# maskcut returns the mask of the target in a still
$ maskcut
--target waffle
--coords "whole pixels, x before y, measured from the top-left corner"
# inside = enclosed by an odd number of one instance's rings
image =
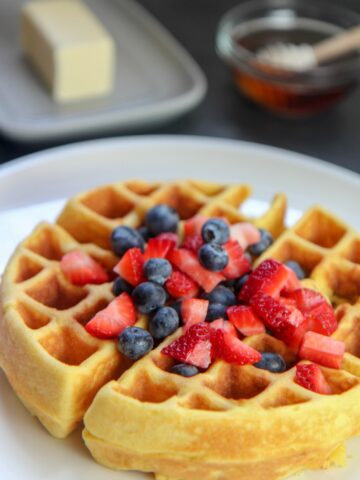
[[[189,379],[169,373],[174,361],[161,354],[160,350],[178,336],[179,331],[124,373],[119,380],[110,382],[99,391],[84,418],[85,427],[83,437],[94,458],[110,468],[156,472],[158,480],[197,480],[201,477],[214,480],[273,480],[282,478],[308,468],[326,468],[334,464],[343,465],[345,461],[344,440],[360,433],[360,331],[359,327],[360,307],[359,297],[360,291],[359,234],[319,206],[308,211],[294,227],[284,232],[258,262],[270,257],[283,261],[296,260],[303,266],[308,276],[303,285],[316,285],[335,305],[339,327],[332,337],[345,341],[346,351],[341,369],[320,368],[332,389],[333,395],[321,395],[303,388],[294,381],[296,357],[281,341],[265,334],[249,337],[244,341],[260,351],[271,351],[281,354],[290,368],[282,374],[275,374],[250,365],[238,367],[217,360],[207,371]]]
[[[60,269],[59,262],[64,254],[74,249],[81,250],[90,255],[110,272],[118,259],[110,252],[109,235],[113,228],[120,224],[139,226],[147,210],[157,203],[167,203],[174,206],[184,220],[196,213],[225,216],[232,222],[248,220],[237,208],[250,196],[251,188],[246,185],[222,185],[204,182],[186,181],[164,184],[139,181],[129,181],[98,188],[80,195],[70,200],[60,215],[56,225],[42,224],[17,248],[4,273],[1,292],[2,316],[0,323],[0,363],[16,393],[32,414],[36,416],[52,435],[64,438],[78,425],[97,391],[111,379],[116,379],[131,363],[119,354],[114,341],[99,340],[89,335],[82,326],[99,310],[103,308],[112,300],[111,283],[81,287],[75,287],[67,281]],[[278,235],[284,228],[284,218],[286,203],[285,195],[277,195],[268,211],[262,216],[252,221]],[[140,317],[138,325],[142,326],[146,320]]]

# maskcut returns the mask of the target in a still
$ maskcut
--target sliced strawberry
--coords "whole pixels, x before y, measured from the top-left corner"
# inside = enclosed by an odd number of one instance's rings
[[[208,308],[209,302],[208,300],[198,299],[184,299],[181,305],[181,316],[183,320],[184,324],[184,332],[188,331],[190,327],[197,323],[204,322],[206,317]]]
[[[73,250],[63,256],[60,263],[60,267],[64,274],[71,283],[78,286],[83,286],[87,284],[101,284],[109,281],[109,276],[102,266],[91,257],[85,253],[79,250]]]
[[[200,234],[193,234],[195,235],[190,235],[186,237],[182,246],[182,247],[187,249],[191,251],[196,254],[201,246],[204,244],[203,240]]]
[[[226,279],[220,272],[212,272],[201,266],[195,254],[183,248],[178,249],[174,249],[169,252],[168,257],[169,261],[180,270],[185,273],[202,287],[206,292],[210,292],[222,281]]]
[[[156,237],[150,239],[148,243],[145,251],[143,255],[145,261],[151,258],[165,258],[168,254],[170,250],[174,248],[174,241],[169,239],[163,239]]]
[[[297,306],[301,312],[305,312],[309,311],[313,308],[322,303],[326,299],[320,293],[315,291],[308,288],[299,288],[292,292],[287,292],[286,297],[295,301]]]
[[[166,289],[170,296],[174,298],[192,298],[198,295],[199,291],[199,286],[189,276],[182,272],[178,271],[173,271],[171,275],[165,284]]]
[[[335,313],[331,305],[330,306],[325,300],[323,303],[313,308],[310,312],[306,312],[304,315],[309,321],[309,330],[325,335],[329,336],[336,331],[338,325]]]
[[[322,394],[331,394],[332,392],[331,388],[324,376],[319,366],[315,364],[298,364],[296,367],[296,371],[295,380],[298,384],[309,390]]]
[[[210,328],[208,323],[199,323],[192,326],[186,333],[161,350],[162,354],[169,356],[180,362],[184,362],[204,369],[208,368],[211,362],[212,346],[210,338]]]
[[[144,262],[144,258],[142,253],[139,248],[131,248],[126,252],[116,266],[115,265],[114,271],[118,274],[125,280],[132,285],[135,286],[146,280],[145,279],[143,269]]]
[[[176,233],[170,232],[165,232],[160,234],[155,237],[158,240],[168,240],[172,242],[173,244],[173,248],[177,247],[179,244],[179,237]]]
[[[252,364],[257,362],[261,360],[261,354],[257,351],[244,343],[232,334],[230,333],[225,333],[218,329],[217,332],[221,332],[222,336],[218,336],[215,344],[214,338],[213,340],[214,350],[217,357],[222,359],[231,364],[241,365]]]
[[[303,359],[309,360],[324,366],[332,368],[340,368],[343,358],[345,350],[345,343],[314,332],[308,331],[305,335],[298,355]]]
[[[308,324],[301,312],[291,305],[285,306],[270,296],[260,293],[252,297],[251,304],[254,311],[268,327],[269,327],[276,337],[283,341],[289,346],[295,350],[299,348],[301,342],[308,328]]]
[[[265,327],[262,321],[256,316],[251,307],[247,306],[232,306],[227,309],[227,313],[230,321],[237,329],[241,334],[245,336],[249,336],[258,334],[265,333]]]
[[[220,330],[225,333],[229,333],[234,336],[237,337],[236,329],[234,327],[229,321],[222,319],[218,319],[213,321],[209,324],[211,329],[216,329]]]
[[[288,277],[287,281],[283,289],[282,290],[281,294],[286,294],[286,293],[294,291],[302,287],[294,271],[285,265],[282,266],[286,269],[287,269]]]
[[[249,302],[252,296],[259,292],[272,296],[278,296],[286,284],[289,278],[289,269],[284,265],[272,259],[267,259],[260,264],[251,274],[240,291],[239,300],[245,302]]]
[[[284,297],[280,297],[277,299],[279,303],[285,306],[291,306],[297,308],[297,305],[294,299]]]
[[[299,309],[309,321],[309,330],[325,335],[331,335],[337,328],[337,321],[335,313],[332,307],[320,293],[306,288],[301,288],[287,294],[287,298],[295,301]]]
[[[232,240],[238,241],[241,247],[245,250],[248,246],[259,242],[261,238],[260,231],[253,225],[249,223],[245,222],[240,222],[242,223],[237,223],[230,226],[230,236]]]
[[[244,254],[243,250],[237,241],[231,240],[222,246],[226,251],[228,255],[229,259],[228,265],[222,272],[226,278],[231,279],[235,279],[240,277],[251,270],[251,264],[248,259]]]
[[[124,292],[117,297],[104,309],[95,314],[95,316],[85,325],[85,329],[93,336],[104,339],[115,338],[126,328],[133,325],[136,321],[136,310],[130,295]]]
[[[203,215],[199,214],[198,214],[185,221],[184,227],[184,233],[185,237],[192,235],[199,234],[201,234],[201,230],[204,223],[209,219]]]

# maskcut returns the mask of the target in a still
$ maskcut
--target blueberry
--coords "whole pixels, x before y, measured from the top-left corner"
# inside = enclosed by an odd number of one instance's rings
[[[198,253],[198,257],[200,262],[202,266],[211,271],[221,271],[228,265],[229,259],[227,252],[219,245],[215,244],[205,244],[199,249]]]
[[[249,273],[246,274],[236,280],[235,287],[235,294],[238,294],[244,285],[245,283],[248,279],[250,275]]]
[[[182,304],[182,300],[177,300],[170,304],[170,307],[174,309],[177,313],[178,315],[179,321],[182,321],[181,308]]]
[[[136,360],[142,357],[150,351],[151,351],[154,345],[153,339],[151,335],[147,330],[137,327],[127,327],[120,335],[118,341],[118,348],[121,353],[128,358],[132,360]]]
[[[299,280],[302,280],[307,277],[303,269],[298,262],[290,260],[286,262],[285,261],[285,265],[295,272],[296,276]]]
[[[137,232],[141,235],[145,242],[149,242],[148,241],[150,237],[149,231],[148,231],[147,227],[143,226],[142,226],[137,229]]]
[[[253,365],[258,368],[267,370],[274,373],[281,373],[285,371],[287,367],[285,362],[282,356],[278,354],[271,352],[263,352],[262,357],[260,361]]]
[[[220,318],[227,319],[227,314],[226,312],[227,306],[219,303],[210,303],[208,307],[206,318],[207,323]]]
[[[222,219],[213,218],[205,222],[202,228],[201,233],[203,239],[205,243],[209,243],[224,244],[229,240],[230,236],[230,232],[228,224]]]
[[[230,280],[225,280],[220,283],[219,285],[221,285],[233,291],[234,291],[236,280],[234,279],[228,279]]]
[[[172,267],[169,261],[163,258],[152,258],[145,262],[144,267],[144,272],[145,276],[148,280],[158,284],[162,286],[170,276],[172,272]]]
[[[112,248],[116,255],[123,256],[125,252],[131,248],[135,247],[140,248],[143,252],[144,248],[144,241],[143,237],[139,233],[139,232],[132,228],[127,226],[119,226],[112,231],[110,240],[111,242]]]
[[[171,371],[172,373],[180,375],[186,377],[191,377],[197,375],[199,372],[198,368],[194,366],[182,363],[172,366]]]
[[[162,339],[173,333],[179,326],[179,317],[175,309],[165,306],[157,310],[154,316],[150,318],[149,323],[149,330],[152,336],[156,339]]]
[[[271,234],[266,230],[260,228],[259,230],[261,237],[259,242],[249,246],[248,249],[249,253],[254,256],[258,256],[265,252],[273,242],[273,238]]]
[[[136,306],[138,311],[143,314],[147,314],[165,305],[167,295],[164,289],[160,285],[150,282],[143,282],[134,288],[132,295],[133,300]]]
[[[133,289],[132,285],[131,285],[123,279],[121,277],[117,277],[119,278],[116,278],[112,286],[112,292],[114,296],[118,296],[122,293],[125,292],[131,294]]]
[[[210,293],[202,293],[201,298],[209,300],[210,303],[219,303],[223,305],[228,306],[235,305],[237,302],[236,297],[233,291],[226,287],[221,285],[215,287]]]
[[[179,214],[172,208],[165,204],[161,204],[154,207],[147,212],[145,219],[145,223],[147,227],[150,234],[154,236],[164,232],[176,232],[178,227],[179,219]]]

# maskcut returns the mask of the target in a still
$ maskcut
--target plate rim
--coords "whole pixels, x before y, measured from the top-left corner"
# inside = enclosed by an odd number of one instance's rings
[[[125,136],[93,139],[69,143],[62,145],[48,148],[18,157],[0,165],[0,182],[9,175],[43,164],[56,162],[57,158],[67,154],[75,154],[82,153],[88,149],[100,151],[113,148],[125,149],[132,145],[139,146],[149,144],[175,145],[181,143],[184,147],[199,148],[211,144],[212,148],[235,150],[242,148],[252,153],[268,154],[283,163],[289,163],[297,167],[315,168],[319,173],[324,172],[334,177],[338,177],[356,186],[360,186],[360,174],[346,168],[319,158],[283,148],[265,144],[238,139],[200,135],[154,134],[145,135],[129,135]]]
[[[2,134],[11,139],[22,141],[35,140],[39,141],[60,138],[66,135],[73,136],[83,132],[90,133],[95,130],[102,131],[113,128],[119,129],[142,128],[150,122],[158,124],[180,116],[198,105],[206,95],[208,86],[207,78],[199,65],[192,56],[166,27],[151,13],[135,0],[121,0],[122,8],[128,11],[130,15],[134,15],[140,24],[149,24],[153,36],[159,37],[162,43],[166,43],[167,49],[173,58],[187,74],[192,83],[191,87],[183,93],[158,102],[154,105],[138,106],[127,112],[125,118],[121,110],[117,110],[105,113],[98,112],[92,115],[76,120],[74,125],[73,120],[62,120],[60,124],[49,124],[45,122],[37,123],[33,124],[9,118],[5,115],[0,115],[0,130]]]

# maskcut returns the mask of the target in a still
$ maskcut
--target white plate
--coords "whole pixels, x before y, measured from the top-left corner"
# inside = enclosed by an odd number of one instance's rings
[[[175,118],[196,106],[202,99],[206,91],[206,80],[198,66],[190,56],[166,30],[148,13],[139,5],[132,0],[85,0],[91,9],[106,27],[115,40],[117,56],[115,88],[110,95],[101,99],[73,103],[68,105],[59,105],[52,101],[51,97],[27,64],[24,59],[19,46],[19,16],[21,5],[26,0],[2,0],[0,7],[0,29],[1,33],[0,50],[0,131],[7,136],[23,140],[47,139],[93,132],[112,128],[116,131],[160,123]]]
[[[265,207],[265,202],[276,191],[283,190],[289,194],[289,204],[295,208],[288,220],[295,221],[298,212],[315,202],[320,202],[334,210],[358,227],[360,223],[357,211],[360,199],[360,181],[357,175],[293,153],[263,146],[233,141],[188,137],[140,137],[127,139],[87,142],[73,146],[58,148],[33,155],[0,168],[0,225],[1,239],[0,260],[1,268],[5,259],[4,249],[13,249],[15,243],[21,238],[41,219],[53,220],[64,201],[55,200],[100,183],[135,177],[160,180],[178,177],[196,177],[222,181],[251,182],[255,188],[255,195],[259,200],[248,203],[246,207],[256,213]],[[0,376],[0,478],[7,480],[77,480],[82,477],[91,480],[148,480],[148,475],[124,472],[113,472],[98,465],[93,461],[81,441],[79,431],[74,433],[69,439],[62,441],[51,438],[20,404],[1,373]],[[303,473],[300,478],[304,480],[358,480],[360,468],[360,437],[348,442],[350,458],[347,468]]]

